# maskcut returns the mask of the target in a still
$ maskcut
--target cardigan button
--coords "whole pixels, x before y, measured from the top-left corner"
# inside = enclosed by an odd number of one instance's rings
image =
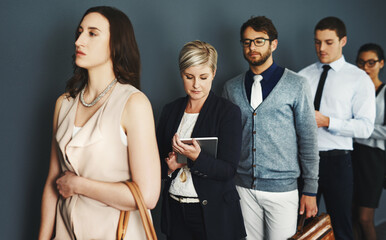
[[[208,201],[207,200],[203,200],[202,203],[202,205],[205,205],[203,206],[207,205]]]
[[[253,113],[253,116],[256,116],[257,114],[258,113]]]
[[[257,149],[253,148],[253,152],[257,151],[255,150]]]
[[[253,134],[256,134],[256,131],[253,131]]]

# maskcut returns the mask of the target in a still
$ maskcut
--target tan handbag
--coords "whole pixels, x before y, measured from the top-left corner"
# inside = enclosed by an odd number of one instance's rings
[[[335,240],[335,239],[331,223],[331,220],[329,215],[325,213],[323,213],[319,216],[315,217],[311,222],[304,227],[305,217],[306,219],[306,214],[304,213],[301,217],[298,225],[296,234],[290,238],[288,239],[291,240]]]
[[[127,181],[125,182],[124,182],[129,188],[135,200],[138,207],[143,225],[145,230],[146,236],[148,240],[157,240],[157,238],[153,224],[151,219],[149,215],[145,204],[141,193],[139,188],[135,182],[131,182]],[[131,211],[121,211],[118,225],[117,234],[117,240],[123,240],[125,236],[127,228],[130,212]]]

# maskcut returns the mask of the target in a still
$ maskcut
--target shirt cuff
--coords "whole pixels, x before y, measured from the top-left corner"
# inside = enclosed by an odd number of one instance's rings
[[[338,133],[342,127],[342,121],[339,119],[331,117],[329,117],[329,123],[328,130],[333,133]]]
[[[313,196],[313,197],[318,195],[315,193],[304,192],[301,194],[308,196]]]

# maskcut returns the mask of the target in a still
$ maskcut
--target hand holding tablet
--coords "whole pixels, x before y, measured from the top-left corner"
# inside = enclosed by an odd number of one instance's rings
[[[216,137],[200,137],[198,138],[194,138],[200,146],[202,151],[206,152],[206,153],[211,155],[216,158],[217,156],[217,150],[218,138]],[[177,162],[180,163],[187,163],[187,157],[179,153],[177,153]],[[183,138],[179,140],[185,144],[192,144],[193,138]]]

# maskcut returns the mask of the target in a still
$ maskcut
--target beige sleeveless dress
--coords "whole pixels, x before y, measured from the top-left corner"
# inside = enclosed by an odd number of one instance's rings
[[[72,138],[75,118],[79,97],[64,99],[58,117],[58,127],[56,137],[60,162],[61,171],[71,171],[82,177],[105,182],[118,182],[130,179],[127,148],[122,142],[120,136],[120,125],[122,112],[127,101],[132,94],[139,91],[131,85],[117,83],[109,97],[76,135]],[[73,239],[82,240],[115,240],[120,211],[96,200],[80,195],[75,195],[67,199],[59,198],[56,213],[56,234],[54,239],[61,240]],[[125,239],[146,239],[138,210],[130,213],[129,223]]]

